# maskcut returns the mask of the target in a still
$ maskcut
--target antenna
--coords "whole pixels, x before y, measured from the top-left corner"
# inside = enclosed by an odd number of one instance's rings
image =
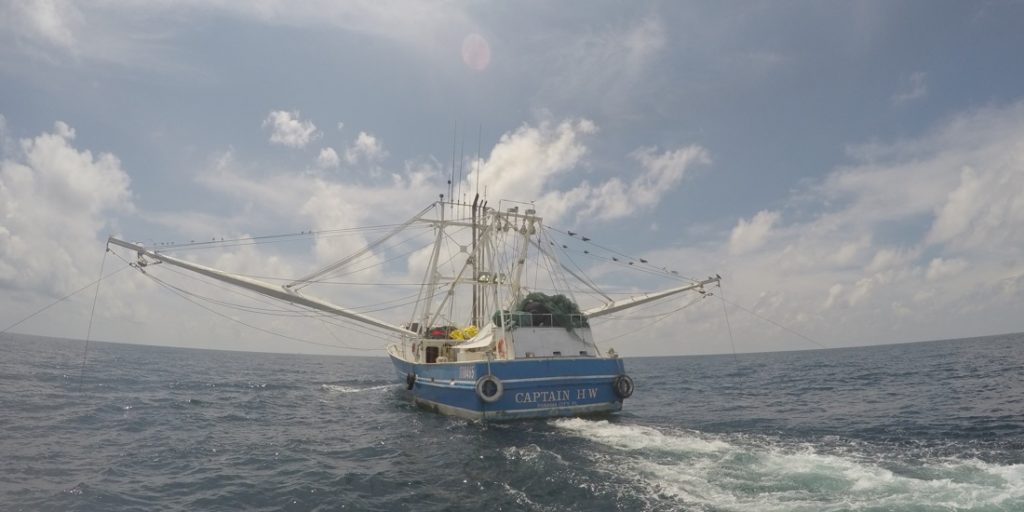
[[[480,177],[480,158],[482,134],[482,124],[480,124],[478,132],[478,148],[476,160],[476,194],[479,195]]]
[[[460,147],[459,169],[458,173],[459,173],[460,192],[459,196],[461,201],[464,203],[468,202],[461,196],[461,183],[463,174],[464,156],[464,139],[460,143],[461,149]]]
[[[453,132],[452,153],[451,170],[448,182],[449,187],[448,192],[449,199],[452,203],[452,210],[454,207],[455,197],[453,193],[454,189],[453,181],[455,173],[455,152],[456,148],[457,126],[457,120],[453,124]]]

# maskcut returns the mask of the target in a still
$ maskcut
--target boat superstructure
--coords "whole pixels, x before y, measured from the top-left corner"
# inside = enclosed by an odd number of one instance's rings
[[[495,420],[608,413],[618,411],[633,392],[634,381],[626,374],[623,361],[610,349],[602,353],[591,330],[591,320],[687,292],[705,294],[704,287],[719,282],[718,275],[700,280],[684,280],[677,287],[615,300],[587,278],[580,267],[564,263],[558,252],[566,246],[557,242],[531,204],[502,201],[494,208],[476,196],[473,201],[447,201],[443,198],[348,257],[283,285],[221,271],[174,257],[153,248],[111,237],[109,243],[135,251],[139,269],[155,262],[167,263],[292,304],[336,316],[391,334],[394,340],[385,347],[399,380],[420,407],[471,419]],[[360,260],[415,226],[427,228],[420,231],[427,244],[417,254],[423,270],[422,281],[403,322],[386,321],[308,294],[302,290]],[[591,307],[582,310],[574,295],[581,290],[596,299]]]

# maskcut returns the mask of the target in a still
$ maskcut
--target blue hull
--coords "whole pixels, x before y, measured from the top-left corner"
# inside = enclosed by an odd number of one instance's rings
[[[624,375],[624,365],[621,359],[587,357],[565,358],[525,359],[506,361],[418,364],[390,355],[400,381],[407,387],[411,383],[411,393],[418,406],[441,413],[477,420],[507,420],[611,413],[622,409],[622,401],[613,384],[618,376]],[[490,374],[499,381],[502,390],[485,400],[477,388],[478,379]]]

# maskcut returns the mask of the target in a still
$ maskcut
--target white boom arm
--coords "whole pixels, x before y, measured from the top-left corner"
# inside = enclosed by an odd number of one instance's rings
[[[415,332],[344,308],[321,299],[304,295],[287,287],[275,285],[247,277],[233,274],[176,258],[148,249],[139,244],[123,241],[112,236],[108,238],[108,243],[136,251],[139,256],[144,256],[179,267],[246,289],[280,300],[340,316],[385,330],[404,335],[417,336]]]
[[[719,282],[721,278],[717,275],[701,281],[684,286],[653,293],[639,295],[617,301],[610,302],[590,309],[582,312],[587,318],[594,318],[609,314],[671,296],[677,294],[695,289],[701,288],[705,285]]]

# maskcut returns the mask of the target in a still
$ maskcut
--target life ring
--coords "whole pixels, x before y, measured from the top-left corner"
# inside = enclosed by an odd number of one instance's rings
[[[485,402],[489,403],[493,403],[499,400],[503,394],[503,384],[500,379],[493,375],[486,375],[476,380],[475,390],[478,397]]]
[[[417,378],[415,374],[410,372],[406,376],[406,390],[412,390],[416,382]]]
[[[496,346],[496,350],[500,359],[505,359],[506,357],[505,343],[503,338],[498,340]]]
[[[615,394],[621,399],[629,398],[633,394],[634,388],[634,381],[627,375],[623,374],[616,377],[612,383]]]

